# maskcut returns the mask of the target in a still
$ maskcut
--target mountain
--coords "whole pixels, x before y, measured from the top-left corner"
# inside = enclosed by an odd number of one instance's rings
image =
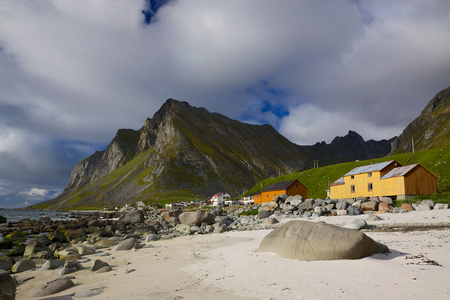
[[[343,137],[337,137],[329,144],[324,143],[326,142],[317,143],[311,146],[298,146],[302,151],[307,154],[310,159],[306,164],[306,168],[314,168],[314,160],[318,161],[319,166],[324,166],[338,163],[382,157],[386,156],[391,151],[391,142],[395,139],[376,141],[372,140],[366,141],[357,133],[353,131],[349,131],[347,135]]]
[[[385,156],[390,151],[390,141],[365,141],[356,132],[350,131],[346,137],[336,137],[329,145],[324,142],[309,146],[298,146],[280,135],[271,125],[255,125],[245,124],[216,113],[210,113],[206,109],[193,107],[186,102],[168,99],[152,118],[147,119],[140,130],[120,129],[105,150],[96,152],[76,165],[66,186],[61,195],[54,199],[39,203],[31,208],[60,209],[84,209],[110,207],[141,200],[198,198],[203,199],[223,189],[235,196],[250,188],[257,182],[264,179],[292,173],[313,167],[313,160],[319,160],[320,166],[341,162],[359,160]]]
[[[412,143],[414,140],[414,150],[426,150],[446,147],[450,147],[450,86],[441,91],[432,99],[429,102],[418,117],[408,125],[400,135],[392,142],[390,155],[413,151]]]
[[[57,209],[89,208],[119,205],[137,200],[185,197],[196,198],[205,198],[220,190],[224,189],[235,196],[253,186],[255,182],[266,178],[294,172],[304,168],[308,157],[298,150],[298,146],[290,142],[269,125],[249,125],[228,118],[218,113],[210,113],[206,109],[192,107],[186,102],[169,99],[151,119],[147,119],[140,130],[121,129],[104,151],[99,151],[77,164],[71,174],[69,182],[60,196],[54,199],[41,203],[34,207]]]

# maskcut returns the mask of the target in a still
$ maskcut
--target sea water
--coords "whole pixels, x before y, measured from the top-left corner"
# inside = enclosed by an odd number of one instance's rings
[[[0,215],[6,218],[8,222],[17,222],[23,219],[38,220],[43,217],[49,217],[53,220],[68,220],[73,213],[74,212],[66,212],[44,211],[31,211],[11,210],[0,210]]]

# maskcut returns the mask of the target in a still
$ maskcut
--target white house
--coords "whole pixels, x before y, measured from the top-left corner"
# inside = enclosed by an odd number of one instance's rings
[[[223,191],[220,192],[215,194],[211,197],[211,204],[214,206],[224,205],[225,201],[231,198],[231,197],[227,192]]]
[[[254,204],[254,197],[256,193],[255,193],[248,195],[242,198],[241,202],[244,204]]]

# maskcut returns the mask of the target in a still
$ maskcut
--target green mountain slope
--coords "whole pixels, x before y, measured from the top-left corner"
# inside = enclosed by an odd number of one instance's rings
[[[403,165],[419,163],[423,165],[429,170],[437,176],[437,183],[438,193],[444,194],[444,197],[450,197],[450,147],[445,148],[410,153],[404,153],[382,158],[351,162],[344,163],[317,168],[265,180],[259,182],[251,189],[244,194],[246,195],[259,192],[270,184],[283,181],[297,179],[305,185],[308,189],[308,197],[326,199],[326,191],[329,183],[333,182],[354,168],[360,166],[392,160],[396,160]]]
[[[449,87],[439,92],[426,106],[418,117],[405,128],[401,135],[392,142],[390,155],[413,151],[412,143],[414,140],[414,146],[415,150],[424,150],[447,147],[450,147],[450,87]]]

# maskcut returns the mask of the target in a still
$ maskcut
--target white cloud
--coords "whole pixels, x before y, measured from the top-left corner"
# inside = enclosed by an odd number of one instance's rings
[[[32,188],[28,191],[21,192],[21,194],[23,194],[31,198],[41,198],[47,196],[49,192],[48,190],[37,188]]]

